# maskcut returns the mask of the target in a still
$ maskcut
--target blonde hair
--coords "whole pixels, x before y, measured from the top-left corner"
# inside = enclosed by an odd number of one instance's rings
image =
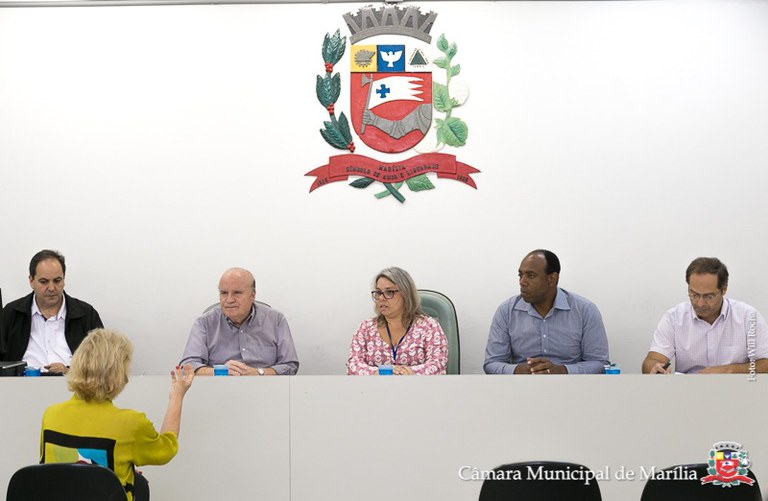
[[[90,332],[75,351],[71,361],[71,367],[68,373],[68,388],[80,398],[86,401],[111,401],[123,390],[128,381],[129,368],[133,352],[132,343],[124,336],[113,330],[105,329],[95,329]]]

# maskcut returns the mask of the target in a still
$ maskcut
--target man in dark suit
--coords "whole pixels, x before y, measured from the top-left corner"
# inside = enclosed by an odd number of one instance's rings
[[[40,367],[42,371],[62,374],[66,373],[73,353],[91,330],[104,327],[97,311],[89,304],[72,297],[64,292],[66,266],[64,256],[54,250],[42,250],[33,256],[29,269],[29,281],[33,292],[28,295],[7,304],[0,313],[0,360],[25,360],[30,367]]]

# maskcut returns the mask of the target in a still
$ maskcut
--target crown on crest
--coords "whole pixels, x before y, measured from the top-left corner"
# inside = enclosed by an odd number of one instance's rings
[[[719,451],[731,450],[732,451],[739,451],[743,448],[742,444],[737,442],[727,441],[722,441],[714,444],[714,450]]]
[[[342,15],[351,33],[350,40],[353,44],[359,41],[373,36],[386,34],[407,36],[418,39],[427,43],[431,43],[431,37],[429,33],[437,16],[436,12],[421,13],[418,7],[409,6],[405,7],[389,6],[375,8],[371,6],[359,9],[356,14],[349,13]]]

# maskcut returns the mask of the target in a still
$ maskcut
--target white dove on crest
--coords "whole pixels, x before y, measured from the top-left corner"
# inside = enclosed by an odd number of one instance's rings
[[[384,61],[388,63],[387,67],[393,67],[393,63],[399,60],[402,56],[402,51],[382,51],[381,56]]]

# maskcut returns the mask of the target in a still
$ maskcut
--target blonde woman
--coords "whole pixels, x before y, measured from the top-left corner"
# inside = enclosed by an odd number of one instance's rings
[[[134,466],[166,464],[177,454],[183,398],[193,381],[194,373],[191,366],[177,367],[171,373],[171,384],[168,407],[159,434],[145,414],[133,410],[117,408],[112,402],[127,385],[133,346],[127,338],[113,330],[97,329],[90,332],[73,355],[68,376],[68,387],[74,394],[70,400],[51,406],[44,412],[41,435],[41,463],[72,462],[84,462],[98,464],[114,471],[126,490],[128,501],[149,499],[147,481],[135,470]]]

